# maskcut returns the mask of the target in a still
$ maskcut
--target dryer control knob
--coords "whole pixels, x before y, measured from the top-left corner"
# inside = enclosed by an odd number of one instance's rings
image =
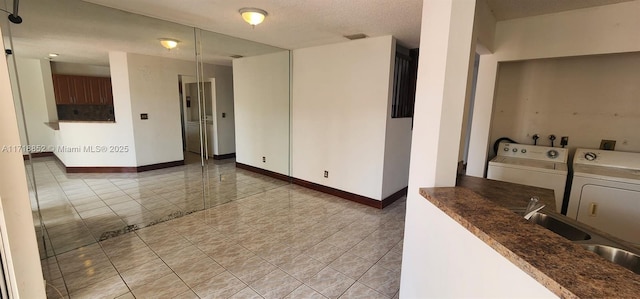
[[[502,150],[507,151],[509,151],[509,149],[510,148],[506,147]]]
[[[584,158],[589,161],[594,161],[597,157],[598,156],[594,153],[592,152],[588,152],[584,154]]]
[[[558,151],[554,150],[551,150],[547,151],[547,157],[548,157],[552,159],[553,159],[557,158],[559,154]]]
[[[521,152],[522,154],[523,152],[523,154],[527,152],[527,150],[526,149],[522,149]]]
[[[513,150],[512,150],[514,153],[518,151],[517,148],[513,148]]]

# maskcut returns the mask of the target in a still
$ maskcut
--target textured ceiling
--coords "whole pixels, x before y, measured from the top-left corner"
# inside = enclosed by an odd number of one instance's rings
[[[13,38],[14,45],[13,49],[16,56],[41,59],[49,53],[61,54],[54,61],[101,65],[108,65],[108,51],[119,51],[195,61],[194,28],[188,26],[131,13],[77,0],[30,0],[20,2],[19,13],[24,23],[16,25],[12,24],[10,28]],[[231,65],[231,55],[253,56],[283,50],[278,48],[211,32],[201,32],[203,59],[207,63]],[[159,38],[167,37],[180,40],[178,48],[169,51],[160,46]],[[9,34],[6,19],[1,22],[3,34]]]
[[[24,20],[23,24],[11,26],[18,56],[41,58],[51,52],[64,54],[54,60],[83,63],[107,65],[107,52],[113,50],[182,59],[193,60],[194,47],[192,26],[211,31],[203,33],[203,50],[205,62],[230,65],[230,55],[249,56],[273,52],[279,50],[268,45],[289,49],[294,49],[345,41],[344,35],[363,33],[369,36],[393,35],[401,45],[411,48],[419,47],[422,0],[174,0],[29,0],[20,2],[20,14]],[[504,20],[622,2],[628,0],[486,0],[498,20]],[[259,7],[270,13],[264,23],[252,28],[241,19],[238,10],[243,7]],[[181,41],[179,47],[170,52],[158,46],[159,37],[171,37]],[[0,23],[3,27],[3,33],[7,33],[5,21]],[[13,1],[5,0],[5,4],[10,5]]]
[[[394,35],[401,45],[411,48],[419,47],[421,20],[422,0],[233,0],[181,0],[83,0],[103,5],[201,28],[208,30],[288,49],[293,49],[345,41],[344,35],[363,33],[369,36]],[[486,0],[498,20],[505,20],[623,2],[631,0]],[[238,10],[243,7],[256,7],[266,10],[269,14],[265,22],[253,29],[240,18]]]
[[[184,0],[180,1],[170,0],[85,0],[90,2],[202,28],[208,30],[255,41],[287,49],[293,49],[345,41],[344,35],[363,33],[370,36],[394,35],[402,45],[412,48],[419,47],[422,0],[243,0]],[[266,10],[269,15],[265,21],[253,29],[241,19],[238,10],[244,7],[256,7]]]

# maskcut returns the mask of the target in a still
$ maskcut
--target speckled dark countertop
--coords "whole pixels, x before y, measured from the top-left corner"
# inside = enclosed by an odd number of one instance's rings
[[[478,178],[462,176],[458,178],[457,187],[422,188],[420,192],[424,197],[517,266],[561,298],[640,298],[640,276],[624,268],[609,262],[554,233],[544,228],[528,222],[507,208],[526,207],[530,196],[537,196],[544,202],[551,205],[555,202],[552,190],[532,187]]]

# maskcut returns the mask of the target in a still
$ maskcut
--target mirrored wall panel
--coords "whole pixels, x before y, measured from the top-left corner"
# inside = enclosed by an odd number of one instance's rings
[[[4,19],[1,23],[10,68],[17,113],[21,130],[22,145],[30,146],[24,153],[35,223],[42,257],[49,257],[227,202],[234,201],[285,185],[289,176],[289,89],[289,51],[79,0],[31,0],[20,2],[21,24],[13,24]]]

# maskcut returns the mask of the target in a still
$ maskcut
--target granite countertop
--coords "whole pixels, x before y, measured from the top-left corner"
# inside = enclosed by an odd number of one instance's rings
[[[420,192],[424,197],[517,266],[561,298],[637,298],[640,293],[640,276],[622,267],[606,261],[595,254],[589,252],[578,245],[540,226],[530,223],[507,208],[526,207],[530,197],[536,196],[544,203],[553,208],[555,201],[553,191],[545,189],[479,178],[460,176],[455,187],[421,188]]]

